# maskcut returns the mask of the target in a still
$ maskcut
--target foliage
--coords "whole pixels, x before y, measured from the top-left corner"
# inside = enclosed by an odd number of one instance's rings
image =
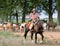
[[[1,19],[5,21],[8,20],[8,16],[10,16],[11,18],[11,16],[16,14],[16,10],[17,12],[17,13],[20,17],[22,13],[22,21],[26,21],[25,20],[26,15],[30,13],[32,8],[34,7],[39,11],[37,12],[42,12],[43,9],[46,13],[47,14],[49,15],[49,16],[53,15],[54,11],[55,11],[56,7],[57,0],[0,0],[0,18],[3,18]],[[59,8],[59,4],[60,4],[58,0],[58,5],[57,5]],[[48,14],[50,14],[51,11],[51,15]],[[11,19],[10,17],[9,19]],[[49,1],[50,1],[50,2],[49,3]],[[51,3],[51,1],[52,1],[52,2]],[[19,11],[20,11],[20,12],[19,13]],[[50,18],[51,18],[52,17],[50,17]],[[18,19],[17,18],[17,20],[18,20]]]
[[[58,0],[57,3],[57,9],[60,9],[60,0]]]

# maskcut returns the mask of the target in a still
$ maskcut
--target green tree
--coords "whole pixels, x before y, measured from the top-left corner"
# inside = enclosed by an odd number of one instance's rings
[[[60,25],[60,0],[57,1],[57,5],[58,17],[58,25]]]
[[[43,8],[46,12],[47,14],[48,12],[49,18],[49,22],[52,22],[53,24],[53,20],[52,16],[56,8],[56,5],[52,5],[57,1],[55,0],[42,0],[40,1],[43,7]]]
[[[21,6],[23,10],[22,13],[23,11],[22,18],[22,22],[26,22],[25,21],[26,14],[29,14],[32,8],[36,8],[38,4],[40,4],[39,0],[21,0]]]
[[[4,21],[8,21],[8,17],[11,13],[10,14],[11,10],[11,1],[9,0],[1,0],[3,1],[0,0],[1,4],[0,2],[0,12],[2,16],[4,16],[4,20]],[[2,14],[3,14],[4,15],[2,15]],[[2,17],[2,18],[3,18],[3,17]]]
[[[10,16],[10,21],[11,21],[11,16],[14,14],[14,10],[18,11],[16,7],[19,5],[19,0],[0,0],[1,3],[0,3],[0,12],[2,16],[4,16],[4,21],[8,21],[8,16]],[[16,16],[17,19],[19,18],[17,17],[18,15]],[[17,20],[17,23],[18,23],[18,20]],[[2,11],[2,12],[1,12]],[[16,14],[16,13],[15,14]],[[18,14],[18,13],[17,13]],[[3,14],[3,15],[2,14]]]

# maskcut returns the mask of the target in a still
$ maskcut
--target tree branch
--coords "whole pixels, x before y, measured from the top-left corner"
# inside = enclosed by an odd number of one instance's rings
[[[40,2],[46,10],[46,12],[49,12],[49,10],[45,4],[43,3],[45,2]]]
[[[55,11],[56,7],[55,5],[55,7],[52,11],[51,14],[52,12],[52,16],[54,11]]]

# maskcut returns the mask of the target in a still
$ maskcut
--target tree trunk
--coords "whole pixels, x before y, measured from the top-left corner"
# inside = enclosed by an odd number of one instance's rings
[[[26,0],[24,2],[23,11],[22,22],[25,22],[25,18],[26,10]]]
[[[6,22],[8,22],[8,15],[6,15]]]
[[[10,23],[11,21],[11,14],[10,16]]]
[[[53,19],[51,14],[49,14],[49,22],[53,23]]]
[[[25,22],[25,12],[23,12],[22,21],[22,23]]]
[[[58,10],[58,25],[60,25],[60,10]]]
[[[18,13],[16,11],[16,21],[18,25]]]
[[[52,12],[52,0],[49,0],[49,22],[53,23]]]
[[[4,19],[1,19],[3,24],[4,20]]]

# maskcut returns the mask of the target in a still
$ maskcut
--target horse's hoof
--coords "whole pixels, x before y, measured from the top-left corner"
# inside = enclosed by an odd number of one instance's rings
[[[34,43],[37,44],[37,42]]]
[[[23,42],[25,43],[26,39],[23,38]]]
[[[25,42],[27,40],[24,40],[24,44]]]
[[[32,44],[34,42],[32,39]]]
[[[44,42],[42,41],[41,39],[40,44]]]
[[[37,42],[34,43],[37,44]]]

